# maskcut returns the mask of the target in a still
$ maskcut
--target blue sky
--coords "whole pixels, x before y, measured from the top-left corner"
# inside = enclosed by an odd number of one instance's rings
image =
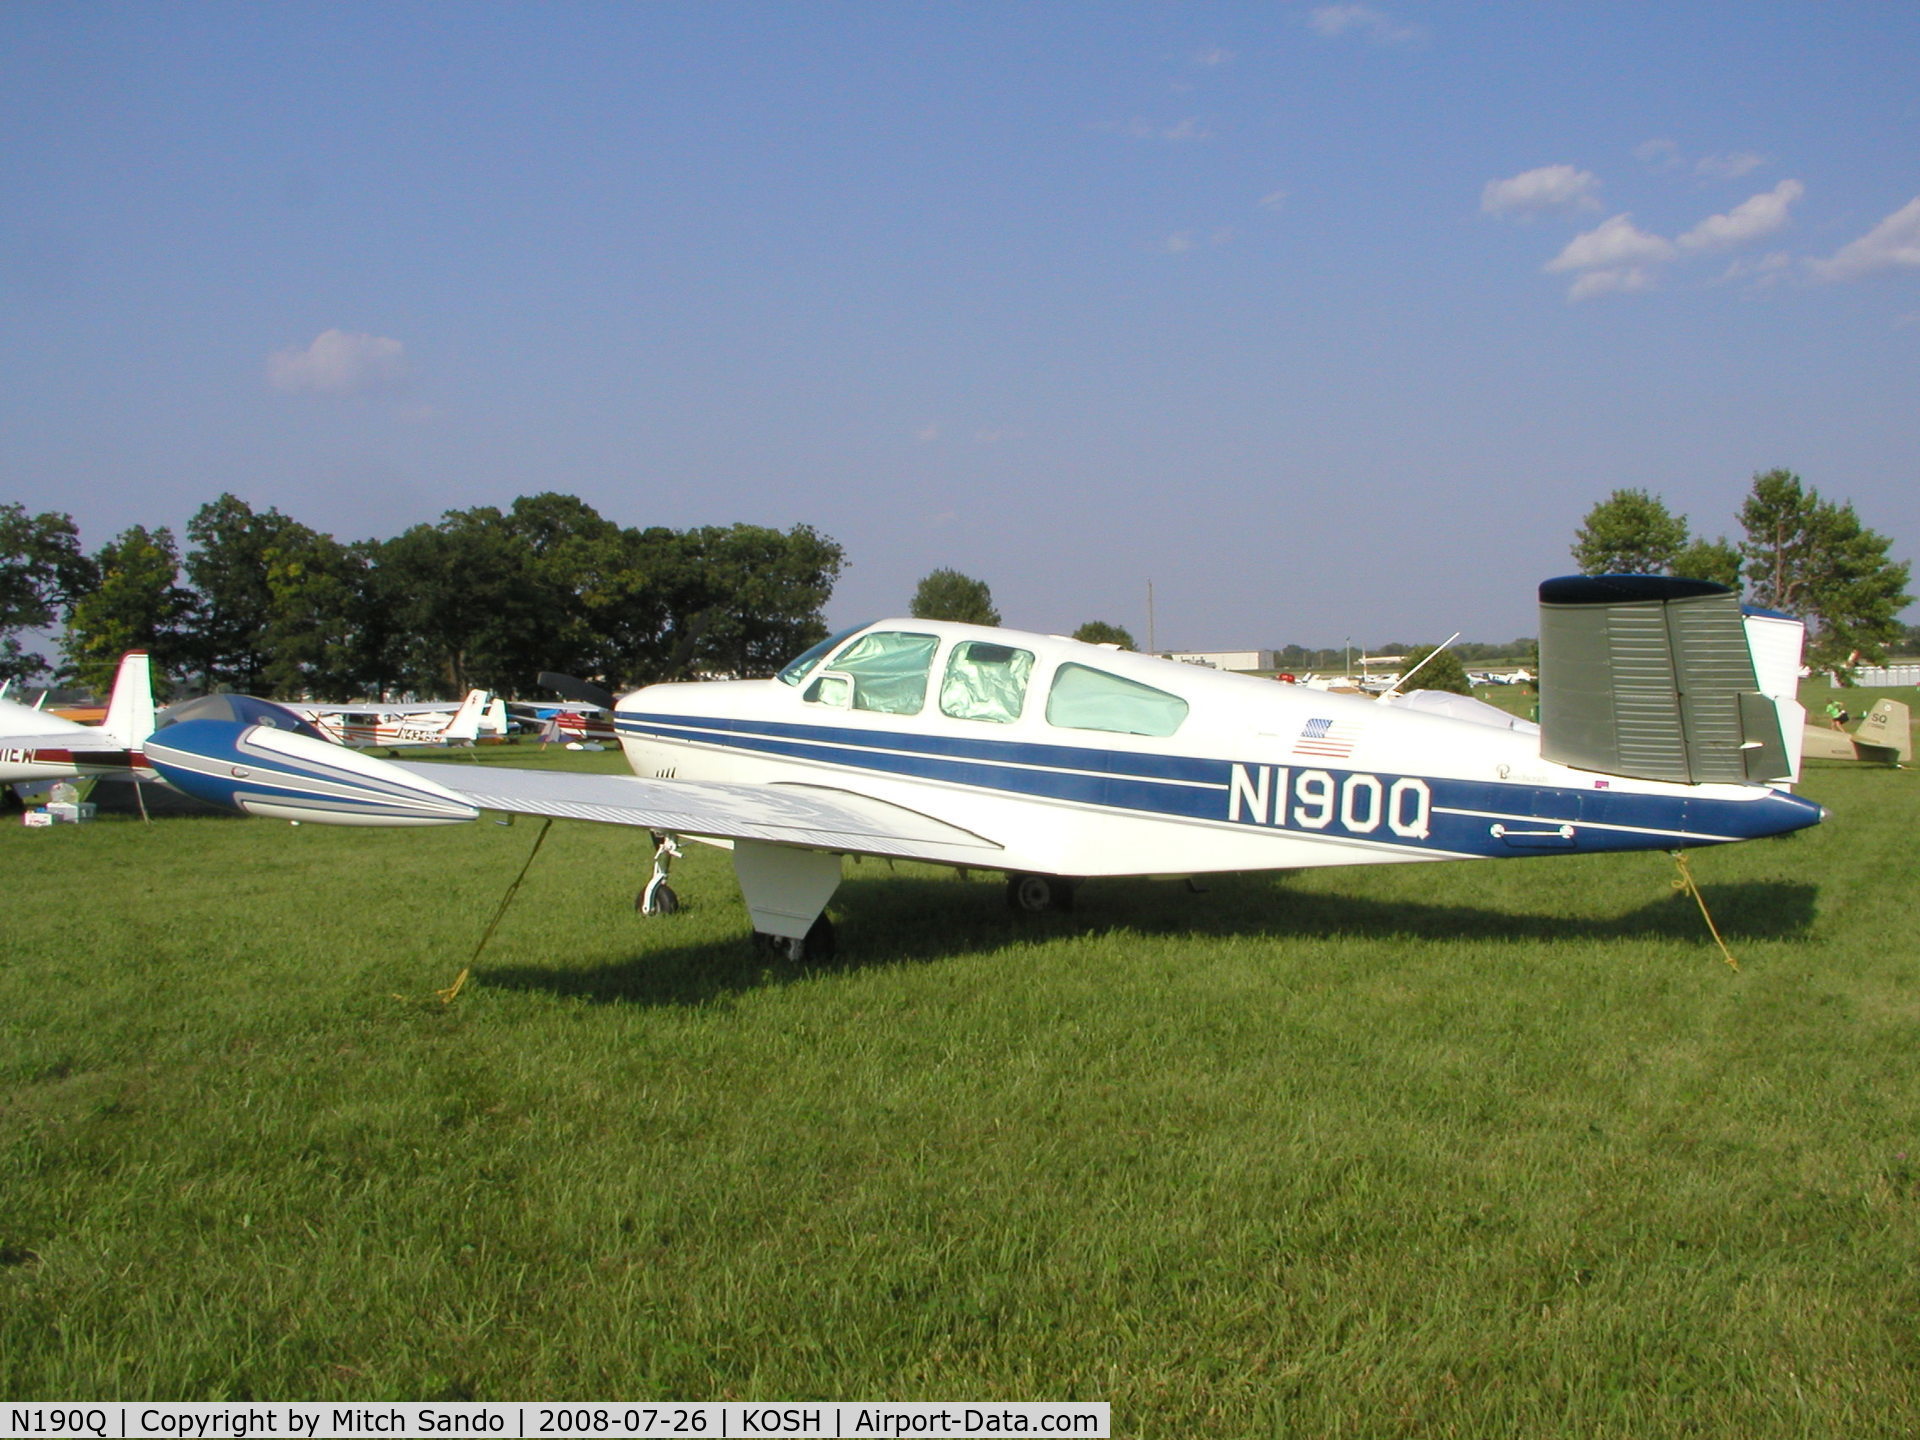
[[[1511,637],[1535,632],[1534,584],[1562,571],[1583,513],[1617,486],[1655,490],[1706,535],[1731,534],[1753,473],[1784,465],[1917,555],[1920,545],[1920,7],[1906,4],[1430,4],[1376,4],[4,5],[0,27],[0,498],[73,513],[90,549],[131,523],[174,526],[224,489],[346,539],[390,535],[445,511],[551,489],[579,494],[620,524],[809,523],[843,543],[851,563],[829,612],[840,623],[904,610],[918,576],[946,564],[988,580],[1008,624],[1058,631],[1100,617],[1144,633],[1149,579],[1163,648]]]

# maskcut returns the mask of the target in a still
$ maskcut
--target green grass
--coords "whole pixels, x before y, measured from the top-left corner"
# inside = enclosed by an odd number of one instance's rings
[[[1122,1435],[1906,1435],[1920,1427],[1920,905],[1915,891],[1920,774],[1832,765],[1803,787],[1835,812],[1825,827],[1692,859],[1741,970],[1724,965],[1663,856],[1608,856],[1215,879],[1201,896],[1169,883],[1089,882],[1074,916],[1012,917],[993,877],[852,864],[836,905],[843,959],[798,972],[754,956],[725,856],[696,846],[675,872],[683,915],[636,919],[645,834],[557,825],[463,997],[445,1007],[431,994],[460,970],[537,832],[528,821],[409,834],[200,818],[0,832],[0,1395],[9,1398],[1106,1398]]]

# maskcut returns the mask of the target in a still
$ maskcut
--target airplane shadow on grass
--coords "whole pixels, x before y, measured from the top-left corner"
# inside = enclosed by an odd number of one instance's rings
[[[878,877],[861,884],[855,872],[833,903],[840,951],[833,959],[796,966],[756,951],[745,937],[678,946],[654,927],[672,927],[674,918],[636,919],[658,943],[626,959],[581,965],[508,963],[477,966],[475,981],[504,990],[540,991],[601,1003],[696,1005],[821,973],[938,960],[1025,944],[1075,938],[1132,935],[1155,940],[1265,939],[1275,943],[1342,938],[1528,943],[1660,939],[1691,948],[1713,946],[1693,899],[1650,874],[1645,903],[1618,914],[1526,913],[1473,904],[1292,890],[1283,875],[1211,876],[1200,894],[1177,882],[1118,879],[1084,883],[1074,912],[1021,916],[1004,907],[999,884],[957,883],[951,878]],[[1711,883],[1703,888],[1716,923],[1728,942],[1803,939],[1812,929],[1818,885],[1797,881]]]

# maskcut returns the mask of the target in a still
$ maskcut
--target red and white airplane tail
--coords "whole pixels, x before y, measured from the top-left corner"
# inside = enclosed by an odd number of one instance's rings
[[[486,717],[490,696],[488,690],[474,689],[469,691],[459,708],[439,732],[445,743],[472,743],[476,741],[483,721]]]

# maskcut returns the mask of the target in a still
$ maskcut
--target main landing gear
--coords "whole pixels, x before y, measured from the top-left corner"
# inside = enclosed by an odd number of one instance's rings
[[[823,913],[813,923],[804,937],[783,937],[756,930],[752,936],[755,951],[796,965],[831,960],[836,952],[836,938],[833,923]]]
[[[773,904],[772,914],[797,919],[807,914],[817,915],[803,936],[780,935],[756,928],[752,938],[755,952],[795,964],[830,960],[837,950],[833,922],[819,909],[838,881],[839,858],[807,860],[790,851],[769,847],[751,848],[744,842],[735,845],[736,870],[742,873],[744,890],[768,900],[769,895],[756,885],[750,890],[748,877],[763,877],[772,866],[772,900],[792,899],[793,905]],[[635,900],[635,912],[646,916],[673,915],[680,910],[679,897],[668,882],[672,863],[683,855],[676,835],[654,833],[653,873]],[[780,877],[790,877],[794,866],[815,868],[824,872],[814,878],[819,887],[811,896],[799,897],[781,888]]]
[[[1073,909],[1075,882],[1064,877],[1033,874],[1013,874],[1007,878],[1006,897],[1008,906],[1017,912],[1033,914],[1052,912],[1067,912]]]

